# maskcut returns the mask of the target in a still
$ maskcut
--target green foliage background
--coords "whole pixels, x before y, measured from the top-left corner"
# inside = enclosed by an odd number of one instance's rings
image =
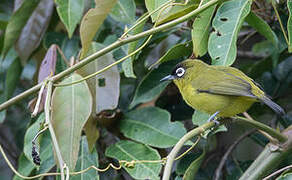
[[[112,169],[100,173],[92,169],[79,175],[71,176],[72,179],[160,179],[164,168],[158,161],[165,157],[182,136],[195,127],[203,125],[207,120],[209,115],[194,110],[186,105],[176,87],[171,83],[158,81],[163,77],[169,74],[177,63],[188,58],[199,58],[210,64],[236,67],[260,84],[266,93],[286,110],[287,114],[286,118],[279,118],[267,107],[259,103],[254,104],[248,112],[254,119],[266,124],[275,129],[283,130],[292,124],[292,40],[292,4],[291,0],[278,2],[272,1],[231,0],[227,1],[209,0],[170,1],[164,0],[45,0],[1,0],[0,8],[0,104],[41,82],[40,75],[44,77],[62,72],[90,55],[149,30],[165,26],[150,37],[146,36],[118,45],[105,55],[100,56],[93,61],[57,83],[68,83],[99,71],[133,52],[138,51],[117,65],[79,84],[66,87],[55,87],[52,97],[52,121],[64,160],[72,172],[82,170],[93,165],[103,169],[110,163],[118,165],[118,161],[140,161],[132,167],[122,164],[124,170],[117,171]],[[40,112],[36,117],[31,118],[30,113],[34,106],[33,99],[37,96],[29,96],[0,111],[0,143],[9,159],[21,174],[27,176],[56,171],[57,167],[50,133],[47,131],[39,137],[38,143],[41,160],[41,165],[37,166],[32,162],[31,151],[31,141],[38,131],[43,127],[45,119],[42,102]],[[226,124],[213,131],[206,131],[196,147],[176,162],[171,174],[171,179],[212,179],[224,154],[241,135],[247,132],[252,128],[239,123],[231,123],[228,119]],[[269,140],[256,130],[242,139],[225,160],[224,167],[220,171],[220,179],[239,179],[267,145]],[[292,158],[289,153],[283,160],[279,160],[264,173],[263,177],[278,169],[292,164]],[[0,176],[6,179],[22,179],[13,173],[1,157],[0,162]],[[291,170],[277,175],[280,180],[292,178]],[[196,16],[184,18],[190,14],[203,7],[207,8]],[[176,25],[164,26],[181,18],[185,21]],[[192,144],[191,139],[180,152],[184,152]],[[142,161],[157,161],[155,164]],[[139,24],[125,34],[132,26]],[[58,46],[61,53],[55,48],[54,44]]]

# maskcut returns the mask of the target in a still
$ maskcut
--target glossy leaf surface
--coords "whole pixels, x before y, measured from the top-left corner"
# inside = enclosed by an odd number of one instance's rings
[[[156,147],[164,148],[174,146],[179,140],[186,132],[186,131],[182,124],[178,122],[170,122],[170,114],[166,111],[156,107],[148,107],[139,109],[126,113],[124,118],[121,121],[120,126],[121,130],[125,136],[132,139],[145,144]]]

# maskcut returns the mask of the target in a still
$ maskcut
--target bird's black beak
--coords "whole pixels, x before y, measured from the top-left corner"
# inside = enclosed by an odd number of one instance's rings
[[[172,75],[169,75],[165,77],[160,80],[160,82],[167,81],[168,80],[172,80],[176,78]]]

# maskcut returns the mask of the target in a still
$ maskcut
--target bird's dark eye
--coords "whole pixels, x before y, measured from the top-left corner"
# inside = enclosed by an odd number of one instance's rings
[[[175,73],[176,73],[177,77],[182,77],[184,75],[185,71],[186,70],[182,67],[181,67],[177,69]]]

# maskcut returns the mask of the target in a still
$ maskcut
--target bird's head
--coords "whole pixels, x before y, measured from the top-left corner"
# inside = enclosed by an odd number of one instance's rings
[[[204,63],[200,60],[188,59],[177,64],[170,75],[168,75],[160,80],[161,81],[173,80],[176,85],[178,86],[182,85],[189,80],[193,78],[192,77],[195,72],[195,68],[201,66],[198,64]]]

